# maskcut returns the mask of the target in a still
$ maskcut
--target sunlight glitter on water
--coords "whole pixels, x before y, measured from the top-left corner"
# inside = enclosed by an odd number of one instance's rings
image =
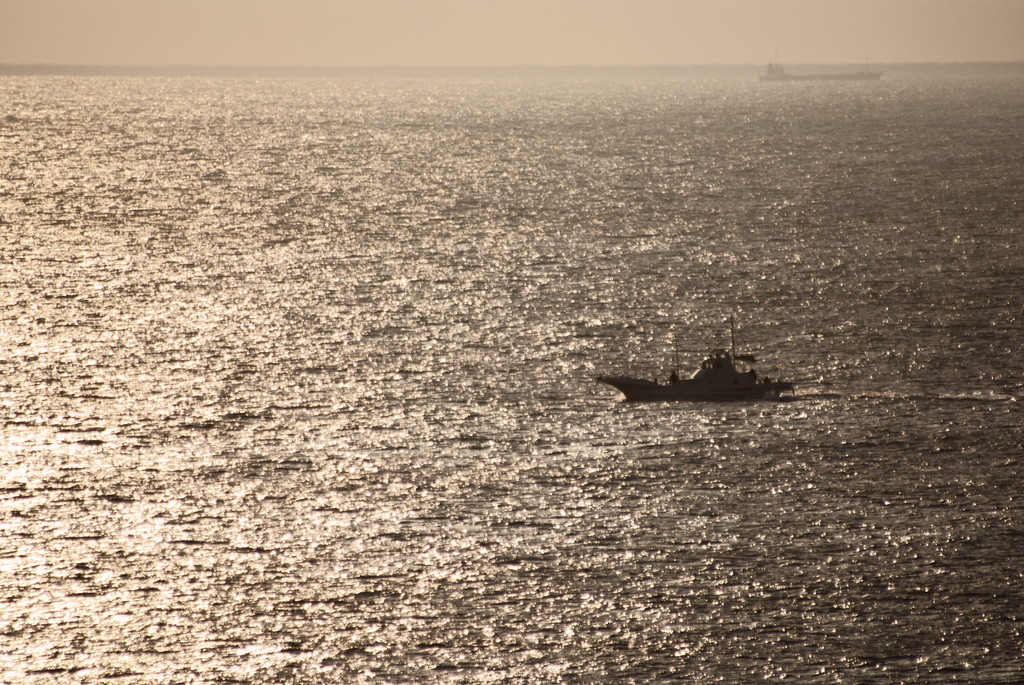
[[[926,85],[897,80],[852,88],[769,90],[746,82],[620,81],[436,81],[127,79],[29,80],[4,103],[21,124],[3,131],[9,147],[0,216],[8,232],[3,269],[3,507],[1,672],[9,680],[124,677],[156,682],[229,678],[250,682],[510,682],[797,679],[824,682],[945,682],[959,678],[1009,682],[1020,655],[1020,378],[1015,280],[1021,272],[1016,190],[1023,182],[1012,116],[1021,85],[990,82],[985,104],[966,110],[956,83],[937,78]],[[741,344],[764,360],[761,371],[798,382],[795,402],[681,406],[626,404],[592,377],[614,369],[663,378],[675,343],[689,365],[727,338],[730,313],[740,321]]]

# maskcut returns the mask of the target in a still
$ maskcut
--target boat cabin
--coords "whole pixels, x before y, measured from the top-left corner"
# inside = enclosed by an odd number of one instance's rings
[[[702,362],[701,367],[693,376],[693,380],[702,384],[721,385],[753,385],[756,381],[756,373],[752,370],[744,372],[737,370],[732,355],[727,351],[715,349],[709,357]]]
[[[728,352],[715,350],[712,356],[702,362],[701,370],[722,369],[736,370]]]

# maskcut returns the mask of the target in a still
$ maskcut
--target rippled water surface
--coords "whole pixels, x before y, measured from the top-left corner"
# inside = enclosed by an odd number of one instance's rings
[[[876,83],[779,83],[675,77],[427,78],[3,77],[0,81],[0,527],[0,679],[6,681],[253,682],[623,682],[1016,683],[1024,679],[1024,577],[1022,289],[1024,278],[1024,71],[1012,68],[895,71]],[[628,404],[592,377],[611,371],[663,376],[675,346],[691,367],[707,347],[727,345],[729,315],[736,314],[740,346],[762,358],[761,372],[797,383],[795,401],[710,404]]]

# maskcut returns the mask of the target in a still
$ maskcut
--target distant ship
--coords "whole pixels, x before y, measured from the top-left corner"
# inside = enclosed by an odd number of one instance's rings
[[[784,392],[795,393],[794,385],[790,382],[774,381],[766,377],[759,377],[753,369],[742,371],[736,367],[736,362],[754,363],[756,359],[751,355],[737,355],[735,348],[735,327],[731,318],[732,345],[730,350],[715,350],[702,362],[701,367],[690,380],[680,378],[675,363],[666,383],[646,379],[622,376],[600,376],[595,380],[618,389],[628,401],[705,401],[754,400],[768,398],[779,398]]]
[[[769,63],[766,72],[759,78],[763,81],[795,81],[818,80],[880,80],[883,72],[876,72],[865,69],[857,72],[826,74],[791,74],[786,72],[781,63]]]

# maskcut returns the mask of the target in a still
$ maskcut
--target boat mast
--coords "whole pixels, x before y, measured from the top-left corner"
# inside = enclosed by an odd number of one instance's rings
[[[731,341],[731,356],[734,360],[736,357],[735,327],[734,322],[734,315],[730,315]]]
[[[679,334],[677,332],[673,337],[673,369],[678,376],[680,369],[680,362],[681,358]]]

